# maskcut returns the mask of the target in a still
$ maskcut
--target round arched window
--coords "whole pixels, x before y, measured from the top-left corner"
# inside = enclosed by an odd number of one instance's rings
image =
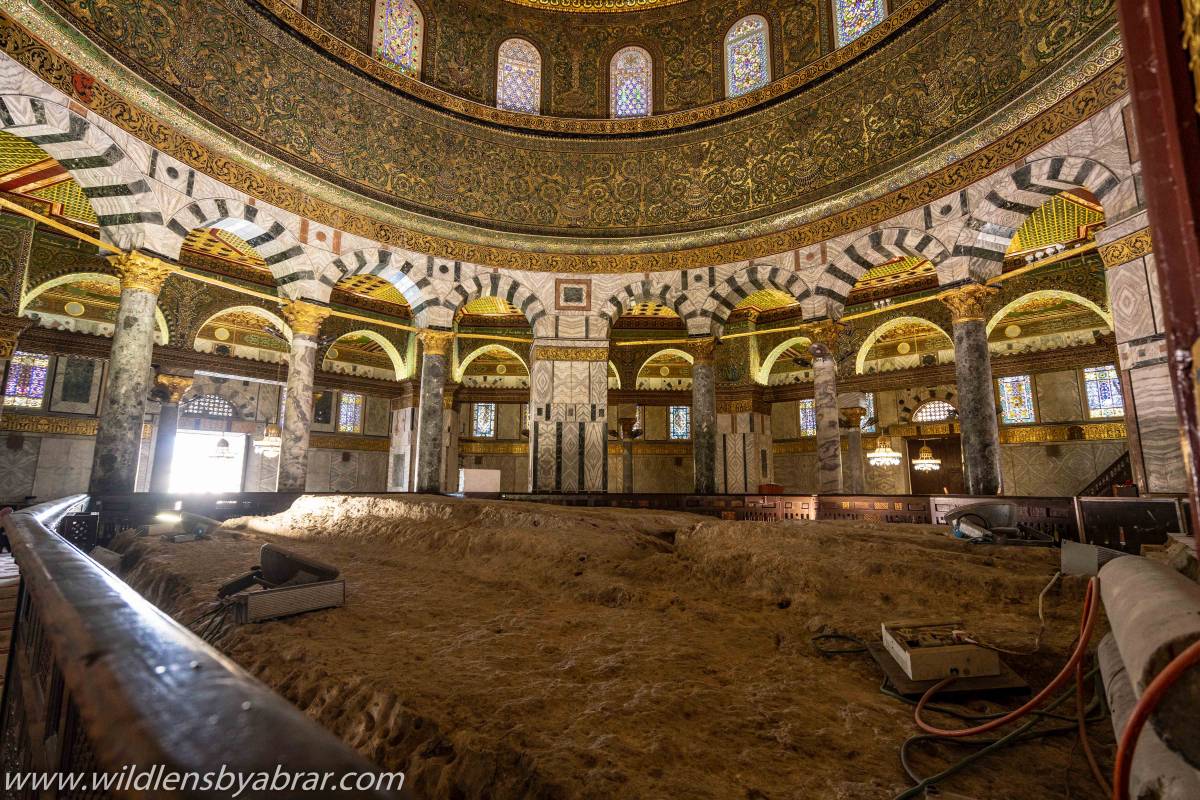
[[[931,400],[918,407],[911,418],[913,422],[921,423],[945,421],[955,414],[955,409],[950,403],[939,400]]]

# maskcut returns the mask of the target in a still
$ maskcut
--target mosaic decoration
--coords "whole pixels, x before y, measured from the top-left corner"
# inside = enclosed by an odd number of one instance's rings
[[[887,15],[886,0],[833,0],[834,22],[839,47],[846,45],[866,32],[884,19]]]
[[[751,15],[742,19],[732,27],[725,37],[725,60],[727,97],[735,97],[765,86],[770,80],[768,28],[766,20],[759,15]]]
[[[1002,422],[1006,424],[1021,424],[1032,423],[1036,421],[1033,396],[1032,379],[1027,375],[1001,377],[998,382]]]
[[[541,57],[537,49],[528,41],[513,37],[502,43],[498,51],[497,68],[496,100],[497,108],[534,114],[539,113],[541,100]]]
[[[816,429],[815,400],[811,398],[799,400],[799,432],[802,437],[816,437]]]
[[[472,438],[494,438],[496,434],[496,403],[474,403],[472,409]]]
[[[1124,406],[1120,380],[1115,366],[1108,365],[1100,367],[1090,367],[1083,370],[1089,417],[1094,418],[1124,417]]]
[[[690,439],[691,431],[690,406],[670,406],[668,411],[669,437],[672,440],[685,440]]]
[[[234,407],[229,401],[215,394],[205,394],[197,397],[185,404],[181,410],[182,414],[212,417],[234,417]]]
[[[954,407],[949,403],[939,400],[935,400],[924,403],[916,409],[912,417],[912,421],[917,423],[938,422],[943,421],[951,417],[955,412]]]
[[[7,407],[34,408],[41,408],[44,400],[50,359],[48,355],[16,351],[10,360],[3,404]]]
[[[1013,255],[1061,243],[1067,244],[1093,240],[1095,231],[1106,219],[1101,206],[1071,193],[1065,192],[1052,198],[1028,216],[1015,233],[1006,254]]]
[[[364,398],[361,394],[350,392],[344,392],[340,394],[337,429],[341,433],[360,433],[362,429]]]
[[[640,47],[632,46],[618,51],[613,57],[610,64],[610,115],[619,118],[649,116],[652,108],[652,85],[653,65],[651,57],[647,51]]]
[[[418,78],[420,71],[424,22],[420,9],[411,0],[379,0],[376,11],[375,55],[400,71]]]
[[[868,392],[864,394],[864,403],[865,413],[863,418],[860,423],[860,428],[863,432],[874,433],[877,431],[877,423],[872,421],[876,416],[875,392]]]

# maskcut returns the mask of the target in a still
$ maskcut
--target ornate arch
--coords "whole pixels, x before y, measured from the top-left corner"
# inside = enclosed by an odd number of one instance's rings
[[[525,367],[527,372],[529,372],[529,365],[527,360],[515,350],[506,345],[495,342],[488,342],[482,346],[476,348],[469,353],[455,368],[453,378],[457,382],[461,382],[465,373],[466,368],[478,357],[489,350],[498,349],[503,350],[519,360]]]
[[[242,304],[238,305],[226,306],[206,315],[196,327],[192,335],[190,345],[194,349],[200,331],[217,317],[230,312],[247,312],[261,317],[280,331],[286,341],[290,342],[292,338],[292,331],[283,319],[277,314],[262,306]]]
[[[855,363],[855,374],[865,374],[864,371],[867,355],[878,339],[891,330],[904,324],[920,324],[931,328],[943,334],[953,346],[953,337],[941,326],[927,318],[912,316],[896,316],[879,325],[868,334],[857,352]]]
[[[382,248],[367,248],[349,252],[333,259],[320,277],[320,282],[326,286],[324,299],[328,298],[329,292],[336,283],[347,278],[359,275],[373,275],[390,282],[402,295],[409,304],[415,325],[422,326],[426,324],[426,311],[440,306],[429,277],[422,277],[415,281],[409,276],[415,265],[393,252]]]
[[[396,346],[378,331],[365,328],[360,328],[341,333],[334,339],[320,348],[320,368],[324,370],[324,363],[328,358],[328,351],[336,345],[338,341],[349,336],[364,336],[380,345],[391,363],[395,380],[402,380],[406,375],[404,360]]]
[[[270,270],[282,295],[291,298],[328,299],[328,290],[318,278],[308,254],[302,244],[283,225],[262,209],[235,199],[221,198],[209,198],[195,201],[176,212],[166,225],[170,241],[169,256],[178,258],[183,242],[193,230],[204,228],[220,228],[238,236],[247,242],[263,258]]]
[[[101,281],[119,287],[119,281],[114,275],[98,272],[72,272],[52,278],[25,292],[20,301],[18,308],[18,315],[27,317],[26,311],[27,307],[36,297],[53,288],[82,280],[92,280]],[[157,345],[164,346],[171,342],[170,327],[160,306],[156,303],[155,308],[156,332],[155,340]]]
[[[1033,291],[1023,294],[1011,301],[1001,308],[991,317],[986,326],[986,332],[990,335],[996,326],[1011,310],[1032,299],[1039,298],[1052,298],[1074,303],[1094,312],[1107,324],[1109,328],[1113,328],[1113,321],[1112,314],[1093,301],[1081,295],[1072,292],[1050,289],[1042,289]]]
[[[937,267],[950,257],[950,252],[938,238],[924,231],[908,228],[897,227],[878,230],[860,236],[836,255],[818,281],[816,292],[844,304],[851,291],[861,277],[873,267],[901,257],[918,257],[928,260]]]
[[[786,350],[802,342],[812,343],[808,336],[794,336],[786,339],[771,350],[763,361],[755,377],[758,384],[769,385],[770,375],[777,361]]]
[[[97,216],[102,240],[126,250],[136,249],[155,239],[154,235],[162,224],[161,209],[145,175],[105,131],[62,105],[40,98],[23,95],[2,95],[0,99],[0,129],[37,145],[62,166],[82,188]]]
[[[519,309],[532,327],[536,327],[538,322],[548,315],[542,303],[532,291],[511,277],[497,272],[487,272],[455,286],[442,302],[442,306],[450,311],[452,318],[464,306],[473,300],[483,297],[500,297]]]
[[[703,319],[701,312],[690,298],[680,290],[668,284],[654,282],[648,279],[631,283],[616,291],[603,304],[600,314],[607,322],[610,330],[612,326],[622,314],[627,313],[636,304],[644,302],[655,302],[671,308],[690,328],[691,321]]]
[[[1132,186],[1123,182],[1111,169],[1096,160],[1072,156],[1055,156],[1033,160],[1013,169],[994,181],[985,195],[972,207],[971,214],[953,249],[954,257],[945,271],[939,267],[939,282],[945,284],[968,278],[983,280],[1000,274],[1006,252],[1016,232],[1027,217],[1049,200],[1065,190],[1083,188],[1092,193],[1103,207],[1107,218],[1118,219],[1136,203]]]
[[[755,265],[741,269],[716,286],[704,305],[704,313],[710,318],[712,334],[719,337],[729,316],[742,300],[759,290],[775,289],[791,296],[802,303],[813,294],[808,285],[795,271],[768,265]]]

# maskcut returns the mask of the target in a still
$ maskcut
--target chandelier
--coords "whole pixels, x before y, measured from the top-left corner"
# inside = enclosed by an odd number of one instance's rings
[[[931,449],[927,444],[924,444],[920,450],[917,458],[912,461],[912,467],[918,471],[928,472],[940,470],[941,460],[935,457]]]
[[[265,457],[272,458],[278,456],[281,448],[281,429],[277,424],[271,423],[266,425],[263,436],[254,442],[254,450]]]
[[[896,466],[901,463],[901,458],[900,454],[893,450],[881,439],[876,449],[867,454],[867,459],[870,465],[875,467]]]

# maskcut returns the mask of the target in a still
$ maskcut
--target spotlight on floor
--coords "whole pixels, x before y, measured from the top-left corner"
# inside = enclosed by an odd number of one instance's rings
[[[169,527],[161,533],[167,541],[178,543],[210,538],[212,533],[222,525],[220,521],[199,515],[181,511],[179,512],[163,512],[156,515],[156,521]]]
[[[344,605],[346,581],[337,579],[339,572],[338,568],[315,559],[269,544],[263,544],[259,556],[260,564],[252,567],[250,571],[227,582],[218,589],[218,599],[232,598],[237,623],[258,622],[290,615]],[[255,586],[262,587],[260,591],[247,591]]]

